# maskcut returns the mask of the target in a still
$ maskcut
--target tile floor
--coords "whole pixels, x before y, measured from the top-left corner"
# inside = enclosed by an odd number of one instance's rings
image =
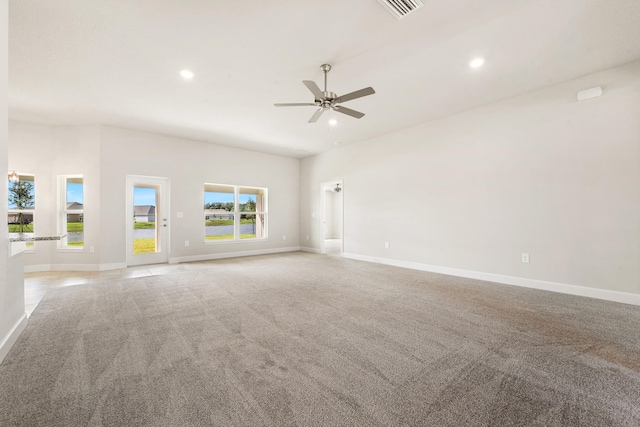
[[[25,300],[25,311],[29,317],[45,294],[49,289],[67,286],[72,286],[126,278],[131,278],[165,274],[191,270],[211,268],[211,261],[198,262],[179,264],[163,264],[143,266],[138,266],[127,268],[114,270],[90,272],[82,271],[53,271],[29,273],[25,273],[24,278]]]

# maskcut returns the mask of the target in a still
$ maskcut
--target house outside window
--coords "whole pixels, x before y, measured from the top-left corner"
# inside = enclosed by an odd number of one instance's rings
[[[59,198],[59,212],[58,229],[59,233],[66,235],[59,243],[59,248],[80,249],[84,248],[84,227],[85,223],[84,212],[84,184],[82,175],[68,175],[64,176],[59,176],[59,184],[58,188]]]
[[[156,222],[156,207],[151,205],[134,205],[134,223],[151,222]]]
[[[35,227],[34,217],[35,217],[35,175],[19,174],[19,182],[8,182],[8,230],[10,238],[17,237],[21,234],[30,237],[34,235]],[[27,248],[32,249],[35,247],[34,242],[27,242]]]
[[[267,239],[267,189],[259,187],[250,187],[220,184],[208,184],[204,184],[204,208],[205,242],[217,242],[259,239]]]

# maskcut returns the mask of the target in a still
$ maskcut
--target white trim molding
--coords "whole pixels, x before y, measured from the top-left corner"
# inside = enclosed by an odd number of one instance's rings
[[[24,273],[28,273],[41,272],[49,271],[53,270],[51,264],[41,264],[37,265],[25,265],[24,268]]]
[[[24,266],[24,272],[29,273],[51,271],[103,271],[127,268],[126,262],[121,262],[119,263],[91,264],[50,264],[28,265]]]
[[[128,267],[126,262],[121,262],[117,263],[110,263],[98,264],[97,267],[97,271],[103,271],[121,269],[126,268]]]
[[[312,253],[321,254],[322,253],[320,249],[311,247],[300,247],[300,251]]]
[[[28,318],[26,312],[22,316],[0,343],[0,364],[6,356],[13,345],[24,330],[27,325]]]
[[[523,287],[579,296],[593,298],[615,302],[640,306],[640,294],[629,293],[625,292],[559,283],[527,278],[509,276],[497,274],[424,264],[420,263],[349,253],[343,253],[344,258],[388,265],[448,275]]]
[[[298,246],[290,247],[244,251],[217,253],[178,257],[169,257],[169,264],[183,263],[186,262],[202,261],[218,259],[241,257],[259,255],[289,252],[294,252],[302,249]]]

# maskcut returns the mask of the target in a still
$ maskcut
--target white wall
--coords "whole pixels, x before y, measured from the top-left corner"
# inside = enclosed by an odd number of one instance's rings
[[[327,191],[325,189],[325,210],[324,214],[325,222],[325,238],[330,239],[340,239],[342,236],[342,193],[335,192],[331,190]]]
[[[91,270],[122,267],[126,264],[125,185],[127,175],[168,177],[171,181],[170,260],[176,262],[245,253],[287,250],[299,247],[299,185],[299,160],[295,159],[107,126],[51,126],[11,121],[9,128],[9,159],[15,169],[23,173],[33,173],[36,177],[36,234],[56,234],[57,175],[80,174],[84,176],[85,202],[85,246],[83,251],[59,251],[54,242],[37,242],[34,253],[24,253],[25,264],[29,270],[64,269]],[[269,189],[268,240],[213,244],[205,245],[203,225],[203,186],[205,182],[265,187]],[[184,212],[184,218],[176,218],[176,212]],[[187,239],[191,243],[188,248],[183,244]],[[95,253],[88,251],[91,246],[95,247]]]
[[[170,137],[106,126],[101,129],[102,217],[101,263],[113,263],[124,261],[125,245],[125,180],[127,175],[137,175],[166,177],[170,179],[171,191],[171,216],[169,220],[171,229],[171,247],[170,258],[175,261],[184,261],[226,254],[256,251],[282,250],[299,246],[299,206],[298,193],[299,160],[291,158]],[[260,240],[210,244],[204,243],[203,188],[204,182],[262,187],[268,187],[268,240]],[[183,218],[177,218],[177,212],[183,212]],[[190,243],[189,247],[184,247],[187,239]]]
[[[320,183],[336,179],[344,179],[344,251],[358,258],[435,269],[442,267],[452,271],[489,273],[504,278],[512,277],[640,294],[640,61],[542,90],[304,159],[301,163],[301,233],[312,236],[309,245],[313,250],[320,247],[321,225],[318,220],[322,208],[318,190]],[[576,92],[597,85],[604,86],[604,97],[579,103],[575,100]],[[521,263],[521,253],[530,253],[530,264]],[[388,250],[383,247],[386,240],[392,245]]]
[[[100,211],[100,197],[98,192],[100,187],[99,126],[51,126],[15,121],[9,121],[9,159],[12,167],[19,172],[35,175],[35,203],[36,209],[34,219],[35,233],[39,235],[57,235],[57,175],[81,174],[84,178],[85,194],[84,206],[85,232],[85,248],[81,251],[58,251],[56,242],[36,242],[34,251],[24,254],[25,265],[47,270],[51,265],[62,265],[68,269],[83,269],[83,266],[97,266],[99,259],[99,233],[101,224]],[[88,249],[92,245],[96,245],[96,253],[90,253]]]
[[[26,325],[26,317],[24,308],[24,285],[22,273],[22,254],[9,258],[8,245],[8,235],[6,231],[0,234],[0,362],[3,360],[10,348]],[[8,1],[0,0],[0,115],[1,119],[0,124],[0,171],[6,171],[10,166],[8,162],[8,128],[7,124],[8,110],[8,102],[7,98],[8,84]],[[6,180],[4,185],[0,185],[0,199],[7,201],[7,188]],[[7,202],[0,203],[0,217],[7,218]]]
[[[52,130],[49,126],[25,125],[19,122],[9,121],[9,163],[11,168],[21,174],[33,174],[35,178],[35,209],[33,225],[36,234],[44,235],[51,233],[55,234],[55,215],[50,215],[48,206],[55,205],[55,185],[51,179],[51,172],[53,151],[52,142]],[[34,246],[34,252],[24,254],[25,261],[29,264],[49,264],[51,260],[51,252],[45,249],[50,245],[55,245],[55,243],[47,242],[37,242]]]

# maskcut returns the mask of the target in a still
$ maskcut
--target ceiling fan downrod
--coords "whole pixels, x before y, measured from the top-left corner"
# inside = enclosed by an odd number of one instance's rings
[[[333,101],[337,98],[336,94],[327,90],[327,81],[328,73],[331,69],[331,64],[324,64],[320,67],[324,74],[324,90],[323,95],[324,99],[320,105],[321,108],[326,109],[331,108]]]
[[[324,91],[326,94],[327,90],[327,77],[328,73],[331,69],[331,65],[329,64],[324,64],[320,67],[324,74]]]

